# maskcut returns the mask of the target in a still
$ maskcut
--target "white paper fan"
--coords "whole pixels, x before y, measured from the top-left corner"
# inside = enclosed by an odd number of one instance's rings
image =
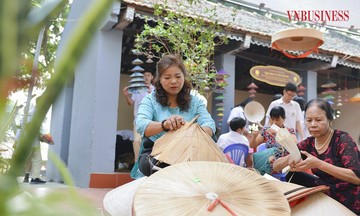
[[[281,128],[277,131],[276,138],[276,142],[283,146],[290,154],[290,157],[294,160],[292,161],[299,162],[301,159],[301,155],[296,143],[296,142],[293,137],[290,133],[287,128]]]

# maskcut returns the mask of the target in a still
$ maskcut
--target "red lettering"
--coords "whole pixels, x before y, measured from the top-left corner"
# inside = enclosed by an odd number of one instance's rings
[[[292,10],[287,10],[287,14],[289,21],[313,21],[317,22],[330,21],[348,21],[350,18],[350,14],[348,10],[298,10],[300,11]]]
[[[287,13],[289,21],[292,21],[292,13],[290,12],[293,12],[288,10]]]
[[[335,11],[331,11],[332,13],[332,19],[330,20],[334,21],[338,21],[338,17],[337,16],[338,12],[334,10]]]
[[[344,12],[344,21],[348,21],[350,17],[349,18],[350,14],[349,16],[349,12],[350,11],[346,10]]]
[[[301,21],[307,21],[307,11],[301,11]]]
[[[332,19],[331,19],[331,11],[324,11],[325,12],[325,18],[322,18],[325,19],[325,22],[326,20],[331,21]],[[324,20],[323,21],[324,21]]]
[[[300,16],[298,12],[297,11],[293,11],[294,15],[293,13],[294,17],[294,21],[299,21],[300,20]]]
[[[319,21],[321,19],[320,16],[319,12],[320,13],[322,12],[317,10],[315,11],[314,12],[314,19],[313,17],[314,21],[318,22],[316,21]]]

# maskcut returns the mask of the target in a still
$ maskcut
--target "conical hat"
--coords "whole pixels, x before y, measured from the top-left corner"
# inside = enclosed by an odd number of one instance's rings
[[[250,122],[254,122],[255,123],[259,122],[264,118],[265,114],[265,110],[263,106],[260,103],[256,101],[250,101],[244,108],[244,112],[245,116]]]
[[[312,215],[319,215],[336,216],[340,215],[345,216],[355,215],[354,213],[340,203],[322,192],[323,191],[328,189],[328,187],[324,185],[312,188],[307,188],[300,185],[295,184],[286,182],[276,181],[270,181],[272,184],[277,186],[285,195],[289,202],[295,201],[297,199],[306,198],[305,200],[297,204],[291,208],[291,215],[295,216]]]
[[[135,193],[140,184],[142,184],[145,180],[146,182],[147,176],[140,178],[120,186],[112,190],[107,193],[106,194],[103,199],[103,206],[107,213],[108,213],[113,216],[118,215],[131,215],[132,211],[132,205]]]
[[[245,168],[227,163],[199,161],[179,163],[165,168],[151,175],[137,190],[134,198],[133,209],[134,214],[143,216],[150,215],[217,215],[221,216],[230,215],[271,215],[275,216],[290,215],[290,207],[285,197],[279,189],[261,176]]]
[[[161,162],[163,162],[171,165],[177,163],[188,161],[209,161],[228,162],[228,160],[220,149],[207,133],[196,123],[194,123],[197,117],[195,117],[191,122],[187,122],[183,127],[176,131],[169,132],[164,135],[156,141],[152,150],[151,155]]]

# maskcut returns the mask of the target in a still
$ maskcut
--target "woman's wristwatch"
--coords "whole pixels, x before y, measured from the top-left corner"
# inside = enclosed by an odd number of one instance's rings
[[[164,125],[167,119],[164,119],[161,123],[161,127],[163,131],[167,132],[171,129],[166,129]]]

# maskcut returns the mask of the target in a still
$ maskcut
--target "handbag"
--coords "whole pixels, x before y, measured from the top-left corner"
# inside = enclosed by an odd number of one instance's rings
[[[278,151],[276,147],[271,147],[273,148],[268,148],[264,150],[257,152],[256,151],[253,155],[253,167],[257,170],[258,170],[261,175],[262,175],[266,174],[264,173],[271,174],[272,170],[272,166],[271,165],[273,162],[275,158],[275,153]]]
[[[144,148],[139,157],[139,169],[145,176],[149,176],[155,172],[167,166],[169,166],[169,164],[163,163],[154,158],[151,154],[154,143],[154,142],[147,138],[145,138],[143,142],[143,144]]]

